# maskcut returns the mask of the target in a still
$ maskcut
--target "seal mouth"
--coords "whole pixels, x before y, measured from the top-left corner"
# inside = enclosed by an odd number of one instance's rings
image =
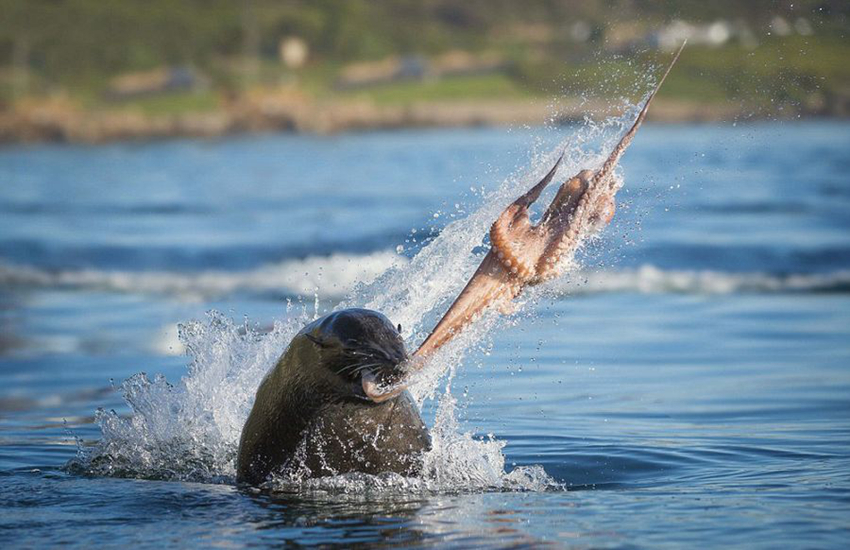
[[[380,403],[393,398],[404,392],[405,386],[394,383],[385,377],[377,376],[373,371],[364,371],[361,376],[361,384],[362,390],[366,398],[376,403]],[[395,382],[398,382],[400,377],[395,376],[389,378],[396,378]]]
[[[364,396],[374,402],[379,403],[396,397],[405,391],[410,385],[410,375],[422,369],[423,357],[409,357],[388,371],[383,371],[364,370],[361,374],[361,388]]]
[[[400,383],[406,376],[408,359],[406,354],[397,357],[383,357],[379,361],[373,356],[371,361],[350,370],[356,376],[354,384],[359,387],[354,391],[359,394],[362,389],[361,397],[379,403],[392,398],[404,391],[404,387],[400,387]]]

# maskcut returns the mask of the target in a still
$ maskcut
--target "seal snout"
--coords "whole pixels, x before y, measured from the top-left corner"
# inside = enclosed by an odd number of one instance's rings
[[[382,384],[392,384],[403,375],[405,370],[404,366],[409,358],[402,344],[386,348],[372,343],[364,345],[360,342],[350,342],[346,348],[345,353],[351,363],[342,369],[361,376],[370,375]]]
[[[346,384],[350,384],[356,396],[372,398],[366,388],[391,386],[397,383],[405,373],[409,358],[402,339],[397,328],[383,314],[365,309],[346,309],[331,314],[305,327],[303,334],[318,347],[324,364]]]

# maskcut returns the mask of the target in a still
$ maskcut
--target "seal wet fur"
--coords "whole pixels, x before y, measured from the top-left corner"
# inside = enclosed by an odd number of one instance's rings
[[[237,461],[237,481],[256,485],[262,483],[271,473],[306,477],[317,477],[354,472],[374,474],[390,472],[414,476],[421,470],[423,454],[430,446],[428,432],[411,397],[405,392],[385,401],[376,402],[367,398],[362,389],[362,377],[366,374],[385,383],[391,383],[403,374],[402,367],[408,356],[397,330],[383,314],[363,309],[347,309],[332,313],[309,324],[295,336],[272,371],[268,374],[259,387],[254,405],[242,432]]]

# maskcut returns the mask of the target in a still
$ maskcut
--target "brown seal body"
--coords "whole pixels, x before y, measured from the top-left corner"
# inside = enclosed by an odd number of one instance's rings
[[[374,474],[391,472],[413,476],[421,470],[423,453],[431,446],[428,432],[410,396],[406,392],[379,404],[368,399],[362,389],[362,376],[366,374],[388,382],[401,375],[400,367],[407,358],[402,339],[387,318],[379,313],[363,309],[347,309],[330,314],[309,324],[296,335],[274,368],[261,383],[251,412],[242,432],[237,462],[237,481],[256,485],[262,483],[271,473],[315,477],[355,472]]]

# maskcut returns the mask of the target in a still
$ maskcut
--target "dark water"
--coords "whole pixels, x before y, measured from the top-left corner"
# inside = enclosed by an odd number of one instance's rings
[[[100,438],[94,410],[130,411],[115,385],[139,371],[164,373],[175,384],[188,368],[174,325],[215,309],[263,327],[288,316],[284,301],[325,309],[350,292],[354,283],[409,257],[450,222],[477,208],[501,180],[528,165],[531,148],[544,152],[573,130],[445,130],[355,134],[326,138],[271,136],[210,142],[181,141],[140,145],[15,147],[0,152],[0,545],[9,546],[256,546],[391,543],[469,546],[546,545],[570,547],[845,547],[850,539],[850,174],[850,124],[817,122],[793,124],[647,126],[622,162],[626,181],[616,222],[586,256],[583,276],[492,337],[493,350],[469,354],[451,382],[461,429],[504,442],[505,470],[539,464],[559,486],[523,491],[455,489],[259,495],[237,489],[225,477],[198,483],[85,475],[65,467],[77,454],[77,437],[87,446]]]

